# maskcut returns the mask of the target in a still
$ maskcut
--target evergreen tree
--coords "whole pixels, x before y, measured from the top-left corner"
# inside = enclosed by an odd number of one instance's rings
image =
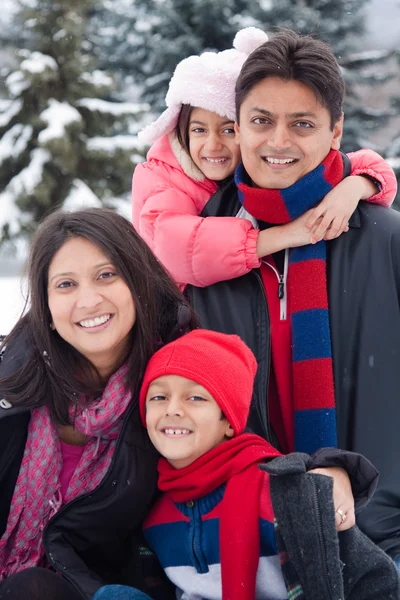
[[[156,112],[163,110],[168,83],[177,63],[185,57],[207,50],[219,51],[231,47],[234,35],[240,28],[251,25],[270,31],[276,27],[287,27],[303,34],[314,34],[331,45],[343,68],[343,74],[349,90],[345,107],[346,121],[343,150],[356,149],[366,144],[370,133],[388,118],[387,112],[368,109],[358,95],[358,86],[375,85],[382,83],[382,75],[371,71],[371,66],[375,66],[387,59],[387,53],[355,52],[364,28],[366,1],[362,0],[251,0],[143,0],[110,0],[104,4],[111,14],[107,19],[101,18],[106,23],[113,23],[113,31],[109,39],[109,53],[104,64],[110,67],[110,56],[119,72],[132,75],[136,83],[142,86],[142,98],[149,103]],[[103,31],[97,28],[103,40]]]
[[[7,77],[8,99],[0,103],[0,186],[3,191],[0,195],[0,247],[15,251],[18,239],[30,235],[41,218],[58,206],[70,207],[89,203],[99,205],[121,205],[120,199],[129,194],[132,171],[136,163],[142,160],[135,135],[143,107],[136,104],[116,102],[112,97],[115,90],[113,79],[106,73],[97,69],[94,56],[88,52],[85,41],[88,14],[93,6],[93,0],[30,0],[21,6],[16,18],[25,24],[26,49],[19,51],[20,67]],[[127,201],[126,212],[131,212]]]
[[[90,39],[101,58],[103,67],[117,72],[125,78],[126,83],[139,87],[139,93],[144,101],[149,102],[155,111],[164,109],[164,100],[169,81],[177,63],[187,56],[209,50],[219,51],[231,47],[235,33],[243,26],[258,24],[246,11],[253,0],[159,0],[109,0],[101,6],[97,4],[91,18],[91,32]]]

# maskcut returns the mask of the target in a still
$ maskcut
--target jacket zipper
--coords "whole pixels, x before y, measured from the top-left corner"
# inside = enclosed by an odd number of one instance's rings
[[[265,402],[259,402],[258,411],[261,418],[261,421],[264,425],[265,432],[266,436],[265,437],[267,441],[273,445],[272,435],[268,415],[269,412],[268,407],[268,385],[271,362],[271,335],[270,331],[265,342],[267,346],[267,362],[266,366],[265,377],[260,378],[258,398],[263,398],[265,394]],[[252,272],[257,280],[263,297],[266,316],[267,320],[270,322],[268,304],[265,290],[261,276],[257,271],[253,270]]]
[[[287,280],[289,257],[289,250],[285,248],[284,259],[284,270],[283,274],[278,271],[273,265],[266,261],[262,260],[263,264],[264,264],[272,269],[276,276],[278,281],[278,297],[280,301],[280,320],[283,321],[287,319]]]
[[[195,567],[197,572],[201,572],[201,566],[200,568],[201,563],[199,559],[196,551],[195,534],[195,519],[196,517],[194,513],[195,502],[193,501],[190,501],[186,502],[187,507],[191,509],[192,514],[191,516],[192,526],[191,545],[193,557],[194,567]]]
[[[329,575],[329,571],[327,567],[328,561],[328,556],[323,534],[323,529],[318,496],[318,492],[316,482],[312,476],[310,479],[313,489],[313,496],[317,519],[318,537],[320,544],[320,552],[323,557],[324,576],[323,579],[325,584],[326,594],[324,594],[324,600],[334,600],[334,596],[330,581]]]
[[[45,527],[42,534],[43,546],[47,558],[50,564],[55,570],[60,572],[85,599],[86,595],[73,578],[70,577],[67,573],[67,567],[57,560],[49,550],[48,543],[46,536],[47,531],[52,522],[55,520],[73,505],[85,498],[90,496],[95,492],[102,488],[113,467],[116,460],[116,457],[122,443],[122,439],[130,416],[137,403],[133,403],[128,409],[125,415],[125,417],[110,465],[106,475],[96,488],[89,492],[78,497],[64,505],[48,522]]]

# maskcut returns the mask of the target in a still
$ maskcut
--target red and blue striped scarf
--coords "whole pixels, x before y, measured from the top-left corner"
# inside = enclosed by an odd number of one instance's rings
[[[294,414],[295,450],[310,453],[321,447],[337,446],[335,398],[328,303],[326,264],[326,243],[322,241],[316,244],[291,249],[289,257],[288,284],[288,296],[290,300],[292,337],[293,391]],[[292,221],[320,202],[326,194],[342,180],[344,173],[343,160],[340,151],[332,150],[321,164],[290,187],[281,190],[255,188],[245,183],[249,179],[242,164],[236,170],[235,177],[239,198],[246,211],[258,220],[272,224],[283,224]]]

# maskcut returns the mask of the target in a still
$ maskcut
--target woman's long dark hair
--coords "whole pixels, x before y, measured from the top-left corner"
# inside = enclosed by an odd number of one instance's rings
[[[91,208],[72,212],[56,211],[46,218],[39,227],[33,239],[28,267],[28,275],[30,308],[26,315],[20,319],[4,342],[11,351],[23,343],[24,365],[11,374],[0,379],[0,391],[13,405],[32,407],[45,404],[49,406],[53,419],[60,424],[69,424],[68,407],[81,392],[95,398],[104,386],[92,364],[72,346],[50,328],[51,319],[47,291],[49,266],[57,251],[72,237],[84,238],[98,246],[112,263],[131,291],[136,311],[136,321],[131,331],[126,359],[129,366],[127,383],[136,396],[148,360],[157,348],[193,328],[196,324],[193,313],[175,285],[149,248],[126,219],[111,210]]]

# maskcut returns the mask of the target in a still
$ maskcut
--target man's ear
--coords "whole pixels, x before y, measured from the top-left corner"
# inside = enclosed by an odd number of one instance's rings
[[[340,118],[335,124],[333,130],[333,135],[331,145],[331,149],[335,150],[339,150],[340,148],[343,132],[344,116],[343,112]]]
[[[234,431],[232,427],[228,422],[227,425],[225,432],[225,437],[230,438],[232,438],[234,435]]]
[[[235,143],[238,145],[240,145],[240,127],[236,120],[234,124],[235,138]]]

